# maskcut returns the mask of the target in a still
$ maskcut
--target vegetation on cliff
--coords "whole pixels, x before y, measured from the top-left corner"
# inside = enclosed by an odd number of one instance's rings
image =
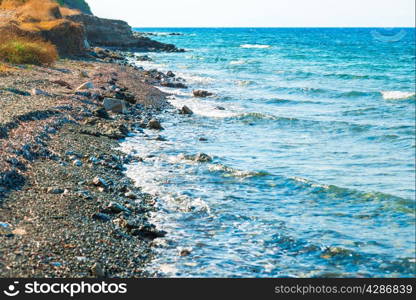
[[[15,49],[11,50],[14,47],[21,44],[23,40],[27,42],[24,50],[28,51],[42,48],[42,46],[46,46],[47,52],[52,53],[48,45],[53,44],[61,55],[65,56],[82,54],[84,50],[85,33],[82,25],[64,18],[69,15],[79,14],[79,11],[60,6],[55,0],[0,0],[0,7],[3,11],[8,13],[8,19],[4,17],[0,25],[0,31],[7,34],[3,34],[3,43],[5,44],[7,38],[12,38],[7,45],[9,61],[10,61],[10,51],[15,55],[22,54],[20,50]],[[43,57],[39,57],[38,62],[48,63]],[[27,61],[27,56],[20,58],[16,60]],[[34,47],[34,43],[38,43],[38,47]],[[14,43],[17,38],[20,43]],[[43,44],[45,40],[50,43]],[[40,55],[40,51],[35,52]]]
[[[46,64],[48,65],[53,63],[59,57],[55,46],[49,42],[46,42],[42,40],[18,35],[11,33],[6,33],[2,32],[0,35],[0,60],[10,63],[17,64],[32,64],[37,65]]]

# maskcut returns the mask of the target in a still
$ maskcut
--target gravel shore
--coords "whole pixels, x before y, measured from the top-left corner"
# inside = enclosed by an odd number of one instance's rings
[[[120,141],[131,132],[149,126],[157,129],[157,114],[168,106],[166,95],[150,84],[164,79],[160,75],[142,71],[129,65],[123,57],[112,58],[108,52],[105,58],[88,60],[61,60],[53,67],[17,67],[9,73],[0,74],[0,277],[104,277],[117,278],[154,276],[145,272],[143,267],[152,257],[152,240],[167,234],[158,230],[148,222],[148,213],[154,209],[154,199],[140,190],[124,174],[123,164],[140,161],[140,157],[127,156],[116,149]],[[105,100],[119,98],[127,108],[123,114],[104,110]]]

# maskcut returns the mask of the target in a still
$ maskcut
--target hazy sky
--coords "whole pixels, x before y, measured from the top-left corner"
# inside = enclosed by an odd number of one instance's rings
[[[128,21],[132,26],[139,27],[411,27],[415,25],[415,0],[87,0],[95,14],[102,17],[121,19]]]

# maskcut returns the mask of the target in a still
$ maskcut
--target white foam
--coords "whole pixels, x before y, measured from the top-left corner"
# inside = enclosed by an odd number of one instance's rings
[[[233,65],[242,65],[246,63],[246,61],[244,60],[234,60],[236,61],[232,61],[228,64]]]
[[[221,106],[223,104],[213,101],[205,100],[193,98],[189,98],[185,99],[182,98],[170,97],[169,102],[177,108],[180,109],[185,105],[189,107],[194,113],[201,116],[217,118],[227,118],[236,116],[240,113],[237,107],[233,107],[227,106],[226,110],[221,110],[216,107]]]
[[[415,93],[411,92],[395,91],[382,91],[381,93],[382,95],[385,100],[400,100],[411,99],[409,98],[415,97]]]
[[[269,48],[272,46],[268,45],[252,44],[244,44],[239,46],[242,48],[253,48],[264,49]]]

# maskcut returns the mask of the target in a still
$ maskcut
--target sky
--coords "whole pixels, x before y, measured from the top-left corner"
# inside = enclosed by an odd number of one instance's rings
[[[87,0],[91,7],[94,14],[100,17],[126,20],[131,26],[138,27],[415,27],[415,0]]]

